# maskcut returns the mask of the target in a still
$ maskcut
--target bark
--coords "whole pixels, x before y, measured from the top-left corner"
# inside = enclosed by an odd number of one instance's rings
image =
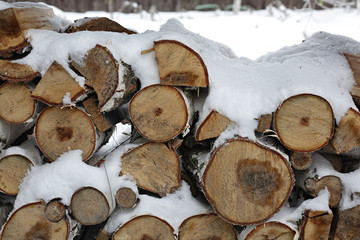
[[[0,149],[2,149],[8,147],[18,138],[24,133],[28,131],[34,126],[35,122],[36,121],[32,121],[19,124],[11,124],[4,121],[3,122],[0,118]]]
[[[86,93],[86,89],[82,88],[75,80],[61,65],[54,61],[43,77],[36,86],[31,95],[33,98],[43,102],[49,105],[64,105],[64,97],[67,93],[72,103],[73,102],[82,95]]]
[[[332,109],[329,103],[323,98],[319,96],[308,94],[301,94],[299,95],[293,96],[285,100],[279,107],[275,113],[274,122],[275,130],[282,144],[289,150],[300,152],[310,152],[318,150],[325,146],[333,136],[334,128],[334,117]]]
[[[180,162],[179,157],[173,148],[165,143],[153,143],[149,142],[141,145],[127,152],[121,156],[121,174],[128,174],[132,176],[136,182],[137,186],[148,191],[156,193],[162,196],[172,193],[181,186],[180,172]]]
[[[178,239],[181,240],[192,240],[196,236],[197,239],[232,240],[236,240],[237,236],[235,230],[232,225],[225,221],[215,214],[199,214],[201,215],[196,215],[188,218],[183,221],[179,228]]]
[[[311,153],[307,152],[292,152],[290,155],[290,159],[291,165],[294,169],[299,170],[305,170],[309,168],[312,164],[312,160]]]
[[[69,237],[70,229],[69,220],[63,219],[57,223],[53,223],[46,219],[44,213],[45,205],[42,201],[25,205],[13,212],[3,228],[0,239],[4,240],[23,239],[52,239],[67,240]]]
[[[183,137],[189,131],[192,114],[191,102],[188,99],[181,91],[174,87],[161,85],[151,85],[144,88],[136,94],[130,102],[129,109],[130,117],[134,126],[141,135],[153,142],[164,142],[172,139],[182,133]]]
[[[153,216],[146,215],[142,215],[131,220],[126,223],[119,228],[113,235],[112,240],[131,240],[135,239],[150,240],[154,239],[159,240],[175,240],[174,229],[165,221],[157,217]]]
[[[213,109],[201,123],[197,129],[195,137],[196,141],[200,141],[212,138],[215,138],[219,136],[227,127],[231,122],[228,118],[222,115]]]
[[[16,63],[6,60],[0,60],[0,79],[9,82],[9,83],[30,82],[36,79],[41,77],[40,73],[35,71],[29,66]]]
[[[333,214],[329,214],[328,212],[318,211],[313,211],[309,210],[304,213],[304,217],[303,222],[301,227],[300,238],[300,239],[304,240],[311,239],[330,239],[330,231],[332,223],[333,218]]]

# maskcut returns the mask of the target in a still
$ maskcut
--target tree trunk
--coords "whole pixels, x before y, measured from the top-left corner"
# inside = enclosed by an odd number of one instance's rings
[[[41,75],[39,72],[35,72],[30,66],[12,62],[7,60],[0,60],[0,79],[6,81],[10,83],[29,82],[33,81],[33,80],[41,77]]]
[[[181,186],[180,173],[181,175],[179,158],[173,147],[165,143],[153,143],[149,142],[141,145],[127,152],[121,156],[121,174],[128,174],[132,176],[136,182],[138,187],[159,194],[163,196],[172,193]]]
[[[200,215],[196,215],[186,219],[182,223],[179,228],[178,240],[192,240],[196,235],[196,239],[211,239],[218,240],[216,239],[227,240],[236,240],[237,236],[235,230],[232,225],[225,221],[215,214],[202,214]]]
[[[112,240],[132,240],[136,239],[149,240],[157,239],[155,240],[175,240],[174,229],[165,221],[157,217],[153,216],[146,215],[142,215],[131,220],[126,223],[119,228],[113,235]]]
[[[215,138],[219,136],[227,127],[231,122],[228,118],[222,115],[213,109],[202,122],[197,129],[195,136],[196,141],[200,141],[212,138]]]
[[[98,135],[90,118],[86,113],[78,108],[70,108],[46,107],[40,114],[36,123],[35,131],[35,135],[38,146],[44,154],[50,161],[54,161],[62,154],[70,150],[79,149],[83,151],[82,156],[84,161],[90,158],[102,140],[102,135]]]
[[[129,107],[129,111],[132,122],[139,133],[146,138],[154,142],[164,142],[172,139],[182,133],[185,136],[190,127],[190,122],[192,118],[192,110],[190,107],[190,102],[182,92],[176,88],[171,86],[157,85],[152,85],[144,88],[135,95],[131,101]]]
[[[270,239],[287,240],[293,240],[295,236],[295,231],[288,226],[280,222],[274,221],[270,221],[265,223],[257,225],[256,227],[249,227],[249,230],[245,229],[246,232],[241,232],[241,235],[245,235],[244,240]]]
[[[257,142],[241,138],[237,138],[226,141],[226,143],[212,151],[209,163],[207,165],[202,178],[202,186],[206,197],[219,216],[231,223],[238,225],[247,225],[260,223],[268,219],[281,209],[287,200],[290,194],[294,184],[294,175],[288,162],[280,153]]]
[[[325,146],[333,136],[334,124],[335,123],[332,109],[329,103],[323,98],[319,96],[308,94],[302,94],[293,96],[285,100],[280,106],[275,113],[274,120],[275,131],[276,131],[281,142],[287,149],[298,152],[310,152],[318,150]]]
[[[333,214],[329,214],[328,212],[320,211],[311,211],[309,210],[304,213],[303,222],[301,227],[300,238],[301,240],[314,239],[330,239],[330,232],[333,218]]]
[[[54,61],[40,81],[36,86],[31,95],[33,98],[43,102],[49,105],[62,105],[69,104],[64,98],[67,94],[67,96],[71,102],[73,102],[87,91],[78,84],[75,80],[61,65]]]
[[[70,231],[70,226],[68,220],[63,219],[55,223],[51,222],[46,218],[44,214],[45,204],[42,202],[38,202],[36,203],[31,203],[23,206],[15,211],[10,217],[4,226],[1,235],[1,240],[28,239],[49,239],[68,240]]]

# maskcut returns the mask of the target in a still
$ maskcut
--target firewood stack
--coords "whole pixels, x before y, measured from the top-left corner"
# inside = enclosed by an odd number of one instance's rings
[[[114,56],[110,49],[100,44],[89,50],[82,60],[76,57],[67,59],[68,65],[54,61],[44,74],[13,60],[24,58],[32,50],[26,34],[28,29],[54,29],[51,24],[52,11],[47,8],[14,8],[2,9],[0,15],[0,150],[0,177],[1,205],[4,222],[0,239],[165,239],[297,239],[360,239],[360,204],[346,210],[339,207],[341,201],[360,198],[360,193],[349,185],[349,174],[353,176],[359,171],[360,113],[354,108],[349,109],[337,125],[331,104],[323,97],[308,93],[296,94],[285,99],[273,113],[259,116],[255,140],[234,134],[221,140],[222,134],[237,123],[217,109],[203,111],[201,104],[211,88],[211,78],[202,55],[180,41],[166,40],[153,41],[153,47],[136,53],[144,57],[154,53],[159,73],[159,83],[143,86],[132,66]],[[88,168],[100,168],[109,161],[107,157],[113,149],[101,155],[97,154],[119,122],[132,124],[132,133],[128,141],[117,145],[125,149],[117,158],[121,167],[118,176],[130,176],[142,193],[161,198],[172,196],[188,182],[202,192],[193,201],[206,201],[209,211],[184,218],[179,226],[172,226],[169,221],[154,214],[137,215],[135,211],[142,203],[136,190],[123,186],[117,187],[116,191],[108,191],[84,184],[73,191],[67,202],[65,198],[44,199],[19,206],[16,203],[21,181],[37,172],[32,169],[54,165],[63,154],[72,150],[81,150],[81,158]],[[119,34],[137,34],[106,18],[89,18],[78,21],[61,34],[75,34],[80,31],[107,31]],[[357,83],[351,93],[356,103],[360,97],[357,93],[360,80],[360,55],[345,53]],[[105,225],[117,209],[133,215],[129,221],[121,223],[116,231],[107,233]],[[315,200],[327,193],[330,199],[320,208],[301,205],[306,199]],[[302,217],[296,223],[289,221],[279,213],[298,208]],[[15,201],[15,209],[10,213],[9,205]],[[125,109],[125,114],[115,115]]]

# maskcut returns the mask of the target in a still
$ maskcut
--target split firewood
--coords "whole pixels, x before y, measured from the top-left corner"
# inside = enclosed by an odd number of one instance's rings
[[[82,156],[84,161],[90,158],[94,152],[99,146],[101,141],[103,140],[102,135],[98,135],[91,119],[86,113],[78,108],[70,108],[46,107],[40,114],[36,123],[35,132],[36,140],[40,149],[50,161],[54,161],[62,154],[70,150],[79,149],[83,151]]]
[[[354,240],[359,239],[360,233],[360,206],[357,206],[352,208],[344,210],[339,210],[338,222],[337,222],[335,234],[334,240],[343,240],[347,239],[350,240]]]
[[[78,63],[72,60],[71,64],[73,68],[86,78],[85,84],[93,88],[97,95],[98,99],[98,107],[103,111],[108,112],[129,101],[134,94],[140,89],[140,81],[135,75],[130,66],[122,61],[120,61],[120,65],[114,58],[110,51],[102,46],[98,45],[89,51],[85,58],[83,63]],[[119,67],[122,74],[119,75]]]
[[[107,192],[103,192],[95,188],[91,187],[83,187],[75,192],[72,197],[70,205],[71,213],[76,220],[81,224],[87,226],[91,225],[95,225],[103,222],[107,219],[115,207],[115,199],[111,194]]]
[[[165,221],[157,217],[153,216],[146,215],[142,215],[131,220],[126,223],[119,228],[113,235],[112,240],[132,240],[136,239],[149,240],[153,239],[160,240],[175,240],[174,229]]]
[[[91,97],[84,101],[82,103],[87,112],[90,116],[94,123],[96,127],[100,132],[104,132],[111,128],[110,124],[108,122],[103,114],[100,110],[97,104],[97,100],[95,98]]]
[[[136,94],[130,102],[129,109],[130,117],[134,126],[141,135],[153,142],[164,142],[172,139],[182,133],[183,137],[187,134],[190,128],[190,122],[192,119],[192,115],[191,100],[177,88],[171,86],[157,85],[151,85],[144,88]]]
[[[331,233],[331,227],[333,219],[333,214],[329,214],[328,212],[324,211],[317,211],[307,210],[304,214],[302,226],[301,225],[300,238],[301,240],[314,239],[330,239]]]
[[[0,60],[0,79],[6,81],[10,83],[16,83],[23,82],[25,83],[33,81],[33,80],[41,77],[41,75],[39,72],[35,72],[30,66],[12,62],[7,60]]]
[[[336,128],[334,137],[331,142],[333,147],[337,154],[350,151],[356,147],[360,145],[360,133],[358,129],[360,128],[360,113],[354,109],[350,108],[341,119],[339,124]]]
[[[165,195],[173,192],[181,186],[180,172],[181,174],[179,157],[171,145],[164,143],[155,143],[149,142],[132,149],[121,156],[121,174],[128,174],[132,176],[136,182],[138,187],[161,195]]]
[[[116,193],[115,199],[118,207],[123,208],[133,208],[136,204],[138,199],[136,193],[131,189],[127,187],[121,187]]]
[[[1,240],[28,239],[49,239],[68,240],[70,231],[69,220],[63,219],[55,223],[51,222],[46,218],[44,214],[45,205],[42,201],[25,205],[15,211],[10,217],[4,226],[1,235]]]
[[[136,34],[136,32],[132,30],[128,29],[124,27],[118,23],[108,18],[104,17],[86,17],[82,19],[78,19],[73,22],[75,23],[64,32],[68,33],[72,33],[82,31],[102,31],[115,32],[131,34]]]
[[[60,202],[60,199],[54,199],[45,204],[44,214],[47,219],[51,222],[58,222],[64,218],[65,218],[66,214],[66,209],[64,204]]]
[[[359,102],[360,100],[360,57],[359,55],[349,54],[344,54],[349,64],[354,76],[355,84],[351,92],[352,97],[354,98],[355,102]]]
[[[310,152],[318,150],[325,146],[333,136],[334,128],[334,117],[332,109],[328,101],[323,98],[322,97],[310,94],[302,94],[293,96],[285,100],[279,107],[275,113],[274,118],[274,124],[275,130],[281,142],[287,149],[298,152]]]
[[[265,223],[257,225],[256,227],[249,227],[249,229],[245,229],[246,233],[241,232],[243,233],[240,234],[245,235],[244,240],[270,239],[285,240],[293,240],[295,236],[295,231],[288,226],[280,222],[274,221],[270,221]]]
[[[263,114],[257,119],[258,121],[258,125],[256,129],[257,132],[263,133],[267,130],[271,129],[272,125],[273,114]]]
[[[2,150],[0,157],[0,192],[5,194],[14,196],[18,194],[19,190],[19,186],[31,166],[40,165],[42,162],[39,150],[34,146],[36,145],[34,140],[28,140],[21,145],[12,147]]]
[[[232,225],[225,221],[215,214],[202,214],[200,215],[196,215],[186,219],[182,223],[179,228],[178,239],[181,240],[204,239],[209,239],[236,240],[237,236],[235,230]]]
[[[227,127],[231,122],[229,119],[221,114],[214,110],[213,109],[201,123],[197,129],[196,132],[195,137],[196,141],[201,141],[206,139],[215,138],[219,136]]]
[[[64,105],[64,96],[68,95],[69,101],[73,102],[87,91],[79,85],[75,80],[61,65],[54,61],[43,77],[36,86],[31,95],[35,99],[39,100],[49,105]]]
[[[0,86],[0,118],[6,122],[13,123],[17,124],[26,122],[34,116],[36,108],[35,100],[31,98],[31,92],[30,88],[23,84],[15,83],[5,83]]]
[[[184,44],[174,40],[162,40],[160,41],[154,41],[154,49],[147,50],[142,52],[143,54],[154,50],[156,54],[156,58],[158,65],[160,77],[160,84],[167,85],[179,86],[200,87],[206,87],[209,85],[208,72],[205,64],[200,55],[192,49]]]
[[[210,158],[202,177],[202,185],[203,191],[207,199],[219,216],[231,223],[237,225],[248,225],[260,223],[268,219],[281,209],[289,197],[294,185],[294,175],[288,162],[279,152],[257,142],[241,138],[235,138],[228,141],[224,144],[212,151]]]
[[[292,167],[297,170],[305,170],[309,168],[312,164],[312,160],[311,153],[307,152],[293,152],[289,154],[291,165]]]
[[[37,7],[27,8],[20,7],[18,8],[11,8],[5,9],[0,11],[0,58],[8,58],[12,57],[17,54],[21,54],[25,48],[30,45],[27,41],[26,36],[27,30],[32,29],[42,29],[53,30],[53,26],[49,20],[55,16],[53,12],[52,8]]]

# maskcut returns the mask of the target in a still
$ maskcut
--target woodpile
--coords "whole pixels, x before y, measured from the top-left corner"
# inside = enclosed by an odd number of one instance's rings
[[[254,138],[244,137],[230,130],[239,124],[222,109],[205,107],[203,99],[211,92],[211,77],[201,53],[179,41],[166,39],[152,42],[153,46],[135,54],[145,58],[152,58],[158,69],[158,83],[141,86],[141,80],[135,68],[124,61],[111,47],[99,44],[92,46],[82,58],[72,55],[64,62],[52,61],[46,71],[37,71],[27,65],[10,61],[15,58],[22,59],[21,53],[32,44],[26,38],[28,29],[54,29],[48,24],[54,13],[46,8],[1,9],[0,22],[0,97],[0,179],[1,203],[10,203],[15,207],[12,212],[7,211],[0,239],[6,240],[19,239],[140,239],[144,240],[159,239],[217,239],[359,239],[360,204],[345,209],[341,208],[341,203],[347,201],[355,202],[360,199],[360,188],[351,186],[348,179],[359,171],[360,113],[354,108],[350,108],[337,123],[331,103],[324,97],[310,93],[297,93],[284,99],[273,112],[257,116],[258,125],[254,129]],[[81,150],[81,166],[92,171],[104,171],[103,179],[87,175],[89,179],[69,184],[69,195],[44,196],[36,202],[18,205],[26,179],[40,169],[46,169],[62,161],[72,150]],[[176,226],[162,215],[135,212],[144,205],[141,195],[162,199],[170,198],[186,186],[189,182],[193,191],[193,201],[206,204],[208,211],[187,216]],[[77,34],[82,31],[106,31],[123,35],[136,33],[106,18],[80,19],[61,34]],[[116,142],[115,147],[108,147],[118,123],[130,125],[132,130],[123,142]],[[117,209],[121,209],[120,214],[132,216],[119,224],[116,231],[108,232],[106,227]],[[345,53],[357,83],[360,77],[359,55]],[[306,201],[319,199],[327,193],[329,197],[320,210],[316,206],[307,206]],[[288,208],[300,212],[300,217],[292,221],[279,215]],[[136,189],[119,182],[114,183],[113,175],[136,184]],[[356,84],[351,93],[356,103],[358,97]]]

